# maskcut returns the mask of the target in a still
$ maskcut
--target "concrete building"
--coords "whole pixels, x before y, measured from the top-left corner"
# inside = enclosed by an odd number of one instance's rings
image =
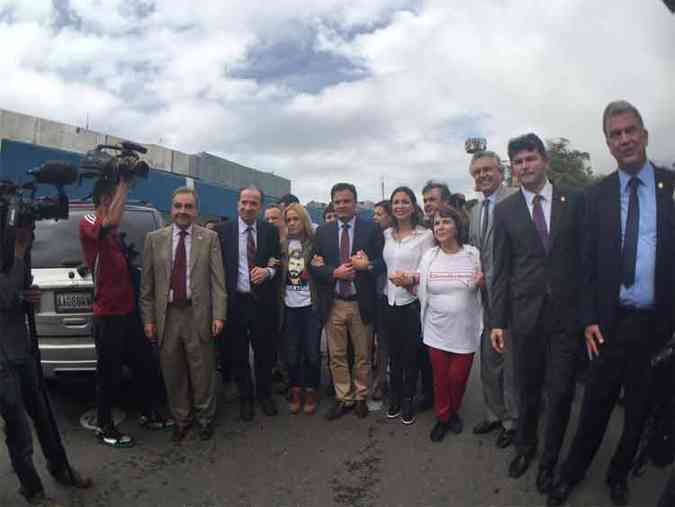
[[[152,167],[185,176],[190,176],[236,189],[249,184],[259,185],[267,196],[277,198],[291,191],[291,183],[288,179],[242,165],[208,153],[189,154],[174,150],[155,144],[146,144],[139,141],[127,139],[143,145],[149,150],[143,157]],[[116,144],[122,141],[121,138],[66,124],[6,110],[0,108],[0,139],[26,142],[43,146],[82,153],[92,149],[99,144]]]

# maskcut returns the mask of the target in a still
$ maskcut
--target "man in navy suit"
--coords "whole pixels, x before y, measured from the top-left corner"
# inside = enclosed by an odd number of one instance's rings
[[[271,386],[276,347],[275,343],[277,310],[276,268],[272,267],[280,257],[280,244],[277,228],[259,218],[263,200],[263,192],[255,186],[248,186],[240,189],[238,204],[238,219],[216,227],[221,243],[225,273],[229,316],[223,339],[230,341],[224,349],[230,351],[232,369],[239,389],[240,399],[240,412],[242,420],[249,421],[254,417],[254,398],[258,400],[265,415],[272,416],[277,415],[277,409],[272,397]],[[253,383],[249,361],[249,345],[253,347],[255,368],[255,387]]]
[[[548,505],[563,505],[575,485],[582,480],[604,437],[610,416],[622,387],[624,392],[624,425],[622,435],[607,472],[606,479],[614,505],[626,505],[628,501],[627,478],[640,441],[651,393],[656,389],[667,386],[651,385],[650,357],[663,346],[673,332],[675,289],[673,266],[675,255],[675,237],[673,214],[673,194],[674,178],[672,172],[655,166],[647,158],[648,133],[638,110],[627,101],[614,101],[607,106],[603,115],[603,128],[607,145],[618,166],[617,170],[588,189],[583,260],[583,282],[580,313],[591,364],[577,431],[567,459],[562,467],[560,480],[549,497]]]
[[[547,387],[547,412],[544,447],[540,459],[536,485],[540,493],[548,493],[553,483],[553,473],[565,435],[575,388],[575,374],[578,351],[581,345],[576,303],[579,296],[580,246],[584,207],[582,194],[549,181],[546,176],[549,160],[544,144],[535,134],[527,134],[509,141],[508,151],[514,173],[520,178],[521,189],[496,205],[494,212],[494,259],[493,284],[491,292],[492,344],[498,352],[504,351],[505,327],[511,331],[506,336],[514,350],[514,367],[519,403],[519,422],[514,439],[517,454],[510,464],[509,475],[514,478],[523,476],[536,453],[539,415],[543,386]]]
[[[322,319],[326,324],[327,337],[330,356],[330,367],[335,385],[336,397],[335,403],[326,416],[328,420],[337,419],[353,407],[358,417],[365,418],[368,413],[367,400],[370,374],[372,341],[372,325],[376,311],[376,276],[385,269],[382,257],[384,238],[381,230],[375,222],[364,221],[356,216],[357,196],[355,187],[348,183],[338,183],[331,189],[331,200],[338,218],[337,222],[323,224],[317,229],[314,242],[314,254],[323,259],[323,264],[319,266],[313,264],[311,268],[319,289],[319,307]],[[350,339],[355,356],[353,378],[348,365],[347,352]]]

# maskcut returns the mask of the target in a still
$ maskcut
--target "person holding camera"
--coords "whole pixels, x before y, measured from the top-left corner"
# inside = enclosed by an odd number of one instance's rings
[[[173,422],[162,417],[157,406],[161,390],[159,368],[154,359],[151,344],[145,339],[142,325],[138,311],[126,248],[120,238],[119,229],[123,219],[128,191],[128,182],[122,178],[118,183],[102,177],[95,183],[93,195],[95,213],[84,216],[80,223],[80,241],[86,263],[93,273],[95,292],[93,309],[94,317],[94,335],[97,353],[97,410],[98,426],[97,437],[102,444],[117,448],[132,447],[136,441],[129,435],[123,434],[115,427],[112,415],[112,404],[119,394],[123,363],[130,366],[143,403],[143,413],[138,423],[149,429],[161,429],[172,426]]]
[[[41,295],[38,287],[26,283],[30,278],[26,260],[29,256],[32,243],[32,226],[17,227],[13,261],[6,271],[0,273],[0,414],[5,421],[6,442],[13,467],[21,484],[20,492],[31,505],[58,507],[57,503],[45,496],[44,488],[35,468],[32,457],[33,450],[31,429],[26,415],[30,416],[47,462],[47,468],[58,483],[79,488],[89,488],[93,484],[91,479],[83,476],[70,467],[46,397],[31,343],[31,337],[26,326],[26,317],[31,305],[39,304]]]

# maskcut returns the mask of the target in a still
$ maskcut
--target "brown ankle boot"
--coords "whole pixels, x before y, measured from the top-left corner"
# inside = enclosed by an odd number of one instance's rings
[[[307,415],[312,415],[316,412],[318,401],[318,392],[314,389],[307,389],[305,394],[305,398],[304,413]]]
[[[302,403],[301,394],[302,391],[300,387],[291,387],[291,396],[289,402],[289,409],[292,414],[298,414],[300,411]]]

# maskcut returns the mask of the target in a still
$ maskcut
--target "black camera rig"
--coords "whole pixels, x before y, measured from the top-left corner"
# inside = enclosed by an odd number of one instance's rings
[[[80,164],[80,178],[90,177],[101,178],[117,183],[121,180],[131,182],[137,178],[147,179],[149,171],[149,165],[144,161],[140,159],[139,153],[143,154],[147,152],[146,148],[138,144],[127,141],[123,141],[118,145],[110,145],[102,144],[86,153]]]
[[[71,164],[61,161],[48,161],[38,167],[27,172],[34,180],[20,185],[8,180],[0,181],[0,258],[2,263],[1,267],[4,272],[12,262],[14,253],[15,229],[19,227],[28,227],[33,225],[36,221],[48,219],[68,219],[69,202],[63,186],[77,182],[77,171]],[[37,184],[46,184],[55,186],[57,191],[56,195],[36,198]]]

